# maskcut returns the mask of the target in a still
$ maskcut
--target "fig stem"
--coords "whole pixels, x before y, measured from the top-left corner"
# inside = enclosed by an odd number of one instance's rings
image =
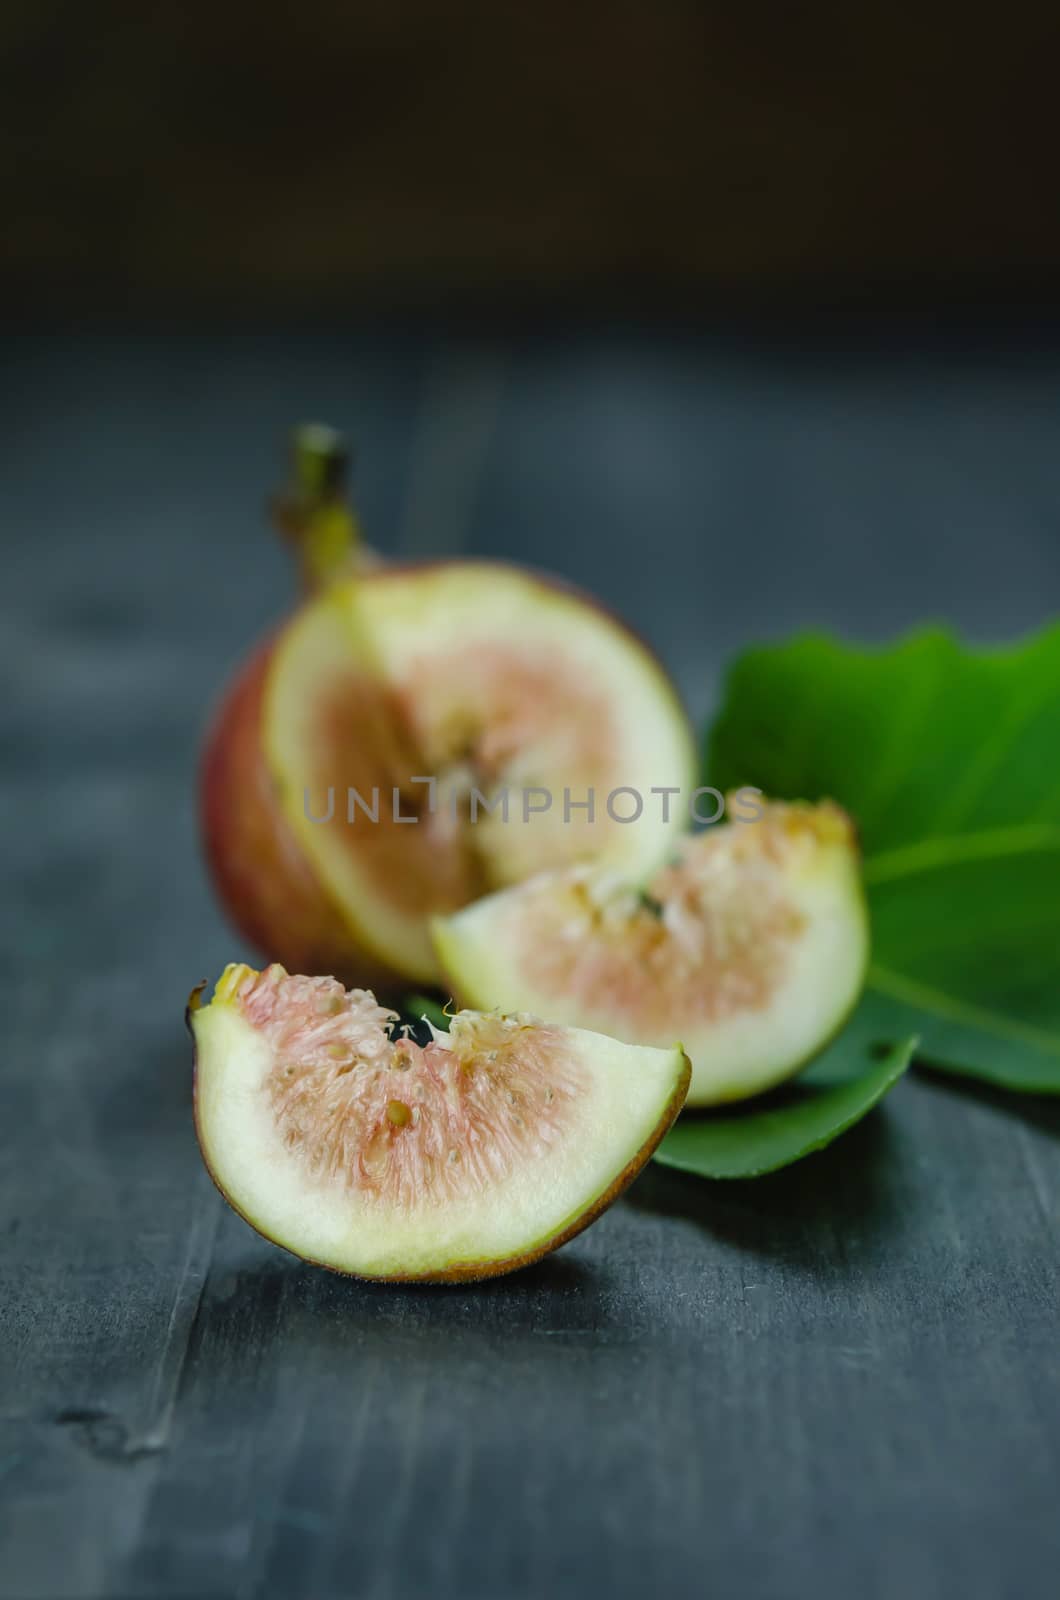
[[[282,537],[296,550],[304,586],[308,592],[316,592],[357,567],[363,547],[360,526],[347,494],[350,456],[341,434],[324,423],[305,423],[292,430],[290,450],[292,471],[291,484],[272,499],[271,512]]]

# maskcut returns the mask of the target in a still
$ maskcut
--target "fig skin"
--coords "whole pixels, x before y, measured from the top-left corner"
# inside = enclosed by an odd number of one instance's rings
[[[223,695],[205,740],[200,773],[200,825],[206,859],[214,885],[234,927],[263,955],[295,972],[328,972],[351,986],[369,987],[391,1002],[413,983],[429,983],[442,975],[402,970],[392,953],[385,959],[347,919],[304,852],[281,807],[265,754],[263,719],[269,670],[287,629],[301,613],[296,611],[255,650]],[[684,723],[690,753],[695,748],[686,713],[667,672],[650,646],[613,611],[577,586],[532,568],[502,562],[474,561],[474,568],[493,567],[500,575],[517,573],[555,594],[576,600],[629,636],[630,645],[654,664],[671,695],[673,718]],[[458,560],[386,564],[386,574],[420,576],[462,565]],[[371,584],[375,562],[359,563],[364,580]]]
[[[225,693],[209,728],[203,752],[200,783],[200,825],[206,859],[216,888],[234,926],[256,948],[293,971],[328,972],[344,981],[394,996],[401,986],[401,978],[361,945],[317,879],[279,807],[263,752],[262,721],[265,688],[276,637],[260,645]]]
[[[204,1133],[198,1034],[195,1027],[195,1015],[202,1007],[207,981],[203,980],[190,992],[184,1015],[193,1046],[193,1110],[196,1135],[205,1166],[213,1184],[227,1204],[262,1238],[290,1252],[308,1264],[355,1281],[395,1284],[449,1284],[483,1282],[531,1266],[576,1237],[602,1215],[636,1179],[674,1124],[685,1103],[691,1079],[691,1063],[686,1053],[682,1052],[683,1070],[652,1132],[606,1190],[560,1232],[540,1240],[525,1251],[480,1262],[462,1261],[447,1267],[423,1272],[375,1274],[353,1272],[295,1250],[284,1240],[264,1231],[252,1215],[235,1203],[215,1172],[208,1155],[209,1142]]]

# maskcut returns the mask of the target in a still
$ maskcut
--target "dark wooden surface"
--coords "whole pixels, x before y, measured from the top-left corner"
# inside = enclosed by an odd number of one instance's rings
[[[258,508],[287,421],[316,412],[349,427],[360,445],[359,502],[374,540],[390,552],[495,551],[554,567],[602,592],[661,647],[699,716],[713,703],[722,660],[744,641],[813,622],[876,638],[924,616],[948,615],[982,638],[1000,638],[1050,615],[1060,593],[1060,351],[1051,340],[930,346],[899,332],[815,357],[808,346],[566,330],[460,339],[427,328],[323,337],[8,339],[2,388],[0,709],[3,1025],[0,1318],[0,1593],[9,1600],[93,1597],[698,1595],[1031,1600],[1056,1593],[1060,1451],[1057,1271],[1060,1108],[913,1078],[841,1145],[787,1173],[749,1185],[707,1185],[655,1168],[591,1231],[539,1268],[485,1287],[440,1290],[363,1287],[308,1268],[256,1238],[218,1199],[200,1165],[191,1127],[183,1000],[191,985],[241,950],[214,907],[196,851],[191,775],[200,725],[225,672],[286,603],[286,561],[261,531]]]

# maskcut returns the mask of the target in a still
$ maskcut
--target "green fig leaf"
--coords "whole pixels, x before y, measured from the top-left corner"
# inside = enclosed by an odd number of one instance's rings
[[[441,1032],[449,1032],[450,1017],[437,1001],[419,994],[405,996],[401,1004],[401,1014],[413,1023],[426,1019]]]
[[[923,630],[884,650],[856,649],[819,634],[748,652],[730,669],[724,706],[708,737],[707,780],[722,790],[751,784],[778,798],[835,799],[853,815],[860,832],[873,929],[869,990],[889,1011],[888,1039],[922,1034],[921,1061],[948,1072],[973,1076],[1010,1090],[1060,1094],[1060,627],[1053,627],[1012,648],[972,652],[941,628]]]
[[[894,1045],[886,1045],[892,1019],[889,1007],[867,994],[840,1035],[800,1077],[761,1098],[711,1112],[685,1111],[655,1153],[656,1161],[711,1179],[753,1178],[779,1169],[825,1147],[863,1118],[901,1078],[912,1058],[917,1041],[914,1036]]]

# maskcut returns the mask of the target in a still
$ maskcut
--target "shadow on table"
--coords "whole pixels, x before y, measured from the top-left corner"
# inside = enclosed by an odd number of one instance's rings
[[[590,1263],[568,1255],[554,1254],[512,1273],[479,1281],[469,1281],[446,1284],[409,1282],[404,1284],[363,1282],[356,1284],[357,1297],[378,1300],[381,1306],[387,1305],[397,1291],[404,1299],[406,1305],[411,1301],[435,1304],[439,1301],[468,1297],[524,1307],[529,1303],[557,1296],[569,1296],[588,1292],[603,1274]],[[347,1280],[336,1278],[339,1289],[347,1287]]]
[[[877,1112],[825,1149],[775,1173],[754,1179],[710,1180],[652,1163],[627,1197],[636,1208],[692,1221],[733,1246],[761,1255],[788,1260],[816,1270],[843,1271],[879,1254],[883,1238],[892,1240],[908,1213],[908,1191],[901,1187],[902,1143],[885,1112]]]
[[[917,1075],[925,1085],[970,1098],[1003,1114],[1021,1119],[1036,1130],[1055,1140],[1060,1140],[1060,1095],[1015,1092],[998,1088],[981,1079],[954,1073],[919,1058],[915,1064]]]
[[[328,1273],[244,1239],[234,1218],[223,1225],[220,1255],[228,1261],[210,1276],[200,1320],[200,1334],[217,1350],[268,1349],[283,1367],[305,1362],[311,1370],[342,1374],[376,1358],[407,1372],[438,1361],[457,1374],[476,1362],[493,1363],[498,1351],[524,1350],[532,1361],[545,1357],[540,1339],[554,1337],[570,1357],[571,1341],[619,1347],[642,1336],[642,1310],[629,1291],[629,1262],[623,1252],[565,1251],[515,1273],[478,1284],[372,1284]],[[900,1178],[912,1168],[901,1140],[879,1113],[825,1151],[775,1175],[750,1181],[710,1182],[651,1163],[623,1201],[643,1215],[688,1220],[720,1243],[826,1280],[857,1274],[892,1252],[917,1195]],[[696,1267],[707,1267],[713,1253],[706,1237],[701,1248],[680,1246]],[[658,1239],[644,1241],[644,1248],[659,1249]]]
[[[573,1330],[598,1325],[613,1294],[613,1277],[606,1267],[571,1254],[557,1254],[511,1274],[482,1281],[451,1284],[376,1282],[358,1280],[324,1270],[262,1244],[260,1258],[254,1243],[238,1267],[220,1276],[210,1295],[216,1308],[228,1305],[237,1319],[246,1311],[259,1322],[281,1314],[286,1319],[307,1313],[312,1320],[344,1330],[343,1338],[355,1329],[412,1333],[422,1326],[455,1328],[465,1323],[483,1330],[533,1326],[539,1317]]]

